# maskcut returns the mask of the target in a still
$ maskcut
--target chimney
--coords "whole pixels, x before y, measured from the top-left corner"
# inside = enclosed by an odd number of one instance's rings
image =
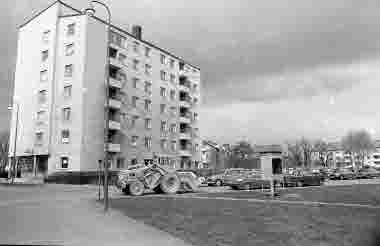
[[[138,39],[141,40],[142,36],[142,27],[138,25],[133,25],[132,28],[132,35]]]

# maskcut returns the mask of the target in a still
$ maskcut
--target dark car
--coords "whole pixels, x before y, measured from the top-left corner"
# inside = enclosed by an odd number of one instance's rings
[[[329,179],[334,180],[342,180],[355,179],[356,177],[356,172],[351,168],[344,168],[342,169],[338,169],[333,172],[329,175]]]
[[[206,179],[207,184],[210,186],[220,186],[225,185],[232,179],[248,171],[247,169],[239,168],[230,168],[232,169],[227,169],[222,173],[214,175],[211,176]]]
[[[363,169],[359,169],[356,175],[356,178],[361,179],[367,179],[380,177],[380,171],[374,168],[361,168]]]
[[[256,171],[252,170],[254,171],[248,171],[244,172],[239,175],[233,177],[226,181],[226,185],[230,186],[232,189],[241,190],[245,190],[263,188],[270,188],[270,180],[262,178],[262,174],[260,171]]]
[[[314,186],[318,186],[322,185],[324,181],[324,177],[321,175],[315,173],[309,172],[298,172],[297,174],[291,175],[285,175],[283,178],[283,182],[285,187],[293,187]]]

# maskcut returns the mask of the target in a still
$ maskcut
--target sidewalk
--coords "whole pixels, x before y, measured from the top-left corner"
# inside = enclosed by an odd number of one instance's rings
[[[110,210],[105,214],[103,210],[103,204],[95,201],[94,193],[95,187],[89,188],[90,192],[82,192],[86,187],[74,187],[70,193],[65,186],[62,194],[56,191],[56,187],[51,187],[54,189],[47,189],[51,194],[44,194],[40,196],[18,197],[2,202],[0,209],[0,243],[7,244],[32,244],[77,245],[138,245],[146,246],[150,245],[161,246],[190,246],[186,242],[176,238],[171,235],[128,217],[117,211]],[[8,192],[8,189],[2,189],[1,192]],[[7,197],[7,194],[0,193],[0,195]]]

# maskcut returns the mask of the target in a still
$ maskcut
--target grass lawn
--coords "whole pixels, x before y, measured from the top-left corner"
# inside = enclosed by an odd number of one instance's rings
[[[248,245],[275,245],[319,245],[356,245],[360,246],[375,245],[375,239],[379,238],[380,226],[377,222],[380,218],[380,209],[338,207],[324,207],[267,203],[257,203],[240,200],[234,201],[228,200],[202,199],[178,197],[163,197],[145,196],[147,197],[113,199],[110,204],[112,208],[120,210],[126,215],[168,232],[197,246]]]
[[[318,187],[296,188],[291,188],[280,190],[278,199],[286,200],[309,201],[323,202],[340,203],[365,204],[374,205],[380,205],[380,184],[354,184],[356,185],[342,186],[324,186]],[[211,193],[207,194],[200,194],[200,196],[215,197],[249,198],[266,199],[270,198],[266,194],[259,191],[241,191],[239,192]]]

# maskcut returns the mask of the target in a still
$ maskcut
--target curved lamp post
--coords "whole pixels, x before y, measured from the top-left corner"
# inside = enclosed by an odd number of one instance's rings
[[[111,13],[109,7],[105,3],[98,1],[91,1],[88,8],[86,8],[84,12],[89,16],[94,16],[96,11],[95,10],[94,5],[97,4],[102,6],[106,9],[107,13],[107,40],[106,55],[105,78],[106,83],[105,94],[106,99],[105,108],[105,114],[104,118],[105,118],[104,141],[104,179],[104,207],[105,213],[108,209],[109,202],[108,195],[108,139],[108,130],[109,126],[108,111],[109,97],[108,93],[109,87],[109,76],[110,58],[109,53],[110,35]]]

